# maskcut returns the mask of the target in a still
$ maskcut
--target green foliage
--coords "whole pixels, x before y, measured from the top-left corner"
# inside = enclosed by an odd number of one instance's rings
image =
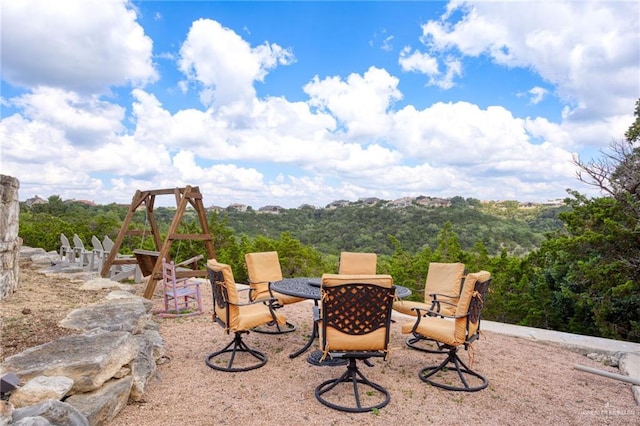
[[[553,316],[545,318],[541,324],[536,324],[544,318],[532,314],[528,319],[528,324],[572,332],[636,341],[640,341],[640,328],[638,323],[640,316],[640,272],[638,268],[640,256],[640,238],[637,231],[638,222],[627,215],[617,199],[608,197],[592,199],[573,193],[574,198],[569,201],[572,209],[561,215],[566,225],[566,235],[557,235],[545,242],[537,253],[530,258],[532,270],[536,271],[536,286],[543,289]]]
[[[455,196],[450,208],[428,208],[420,206],[411,206],[400,209],[372,206],[353,205],[332,209],[287,209],[279,214],[262,214],[254,212],[238,212],[230,209],[220,213],[220,217],[226,217],[228,226],[240,235],[245,235],[252,239],[260,235],[275,239],[283,232],[288,232],[303,243],[310,245],[323,253],[337,255],[342,251],[363,251],[374,252],[380,255],[390,255],[396,250],[388,236],[393,235],[409,252],[417,252],[425,246],[436,247],[441,230],[448,221],[458,234],[460,249],[469,250],[481,240],[489,254],[497,255],[505,248],[511,255],[522,256],[539,247],[545,239],[545,233],[561,229],[562,225],[557,214],[562,208],[536,208],[527,210],[514,208],[508,216],[502,209],[491,206],[482,209],[478,200],[466,200]]]
[[[468,271],[489,270],[493,279],[483,314],[484,318],[504,322],[635,341],[640,341],[640,243],[638,219],[621,199],[615,197],[590,199],[572,191],[565,208],[521,210],[512,203],[483,206],[476,200],[456,197],[451,208],[428,209],[417,206],[396,210],[379,207],[351,206],[332,210],[292,209],[277,215],[228,211],[210,214],[208,220],[218,260],[231,265],[237,282],[247,282],[244,253],[273,250],[278,251],[284,276],[319,276],[325,272],[336,272],[339,251],[366,251],[378,253],[378,272],[392,274],[395,283],[414,289],[412,300],[422,300],[425,280],[430,262],[464,262]],[[21,204],[19,233],[26,245],[53,250],[59,249],[61,232],[71,237],[75,232],[87,243],[92,235],[116,237],[127,209],[118,205],[90,206],[76,202],[64,202],[54,195],[49,203],[30,207]],[[137,248],[156,249],[144,212],[136,212],[130,228],[142,231],[140,236],[127,237],[121,249],[125,253]],[[202,241],[181,240],[172,245],[171,257],[179,261],[206,252]],[[163,241],[176,210],[162,207],[154,211]],[[200,233],[199,224],[193,211],[187,209],[179,233]]]

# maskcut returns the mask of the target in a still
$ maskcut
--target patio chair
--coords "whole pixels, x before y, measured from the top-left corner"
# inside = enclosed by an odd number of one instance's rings
[[[459,357],[457,353],[459,347],[463,346],[467,351],[472,343],[479,338],[480,324],[480,316],[491,280],[490,272],[485,271],[468,274],[465,278],[459,301],[454,315],[446,315],[432,316],[426,315],[426,311],[416,308],[417,314],[416,321],[402,325],[402,333],[419,334],[422,338],[431,340],[446,354],[446,358],[440,364],[427,366],[420,370],[419,375],[421,380],[434,386],[453,391],[477,391],[488,387],[488,380],[478,373],[470,369]]]
[[[390,393],[384,387],[369,380],[360,370],[357,364],[359,359],[369,366],[373,365],[368,359],[372,357],[382,357],[386,360],[389,353],[389,335],[393,300],[395,296],[395,289],[391,275],[354,275],[324,274],[321,283],[321,347],[324,358],[348,360],[347,369],[341,376],[323,382],[315,388],[315,396],[318,401],[331,408],[347,412],[363,412],[374,411],[387,405],[390,400]],[[353,404],[347,403],[353,397]]]
[[[464,278],[465,266],[463,263],[446,263],[430,262],[428,270],[424,290],[424,302],[420,301],[398,300],[394,302],[393,310],[408,315],[417,316],[418,308],[427,315],[454,315],[456,310]],[[408,347],[418,350],[435,353],[439,353],[440,350],[430,349],[421,345],[425,341],[419,333],[405,340]]]
[[[245,260],[247,268],[249,283],[249,300],[254,301],[276,299],[274,306],[277,309],[289,304],[296,303],[306,299],[282,294],[271,290],[270,285],[271,282],[279,281],[283,279],[279,258],[277,251],[271,251],[269,252],[258,252],[245,254]],[[270,334],[281,334],[294,331],[296,328],[294,324],[288,322],[282,327],[277,323],[267,325],[267,326],[256,328],[255,332]]]
[[[92,247],[93,247],[91,256],[90,267],[89,269],[93,271],[100,271],[104,262],[106,258],[106,254],[103,246],[100,240],[94,235],[93,235],[91,239],[92,243]]]
[[[373,253],[343,252],[340,253],[339,265],[339,269],[338,273],[347,275],[362,274],[372,275],[376,274],[377,262],[377,254]]]
[[[226,334],[234,333],[234,339],[223,348],[210,354],[206,359],[206,363],[210,368],[221,371],[232,372],[248,371],[259,368],[265,365],[267,361],[267,356],[261,352],[251,348],[243,341],[242,335],[249,333],[251,329],[272,322],[282,324],[286,323],[286,317],[276,312],[273,306],[275,299],[266,299],[245,303],[240,302],[231,267],[210,258],[207,262],[207,272],[211,285],[213,297],[213,318],[219,325],[223,327]]]
[[[117,264],[110,267],[110,280],[119,281],[133,277],[134,282],[138,283],[142,281],[142,274],[140,268],[135,264]],[[104,259],[107,259],[115,244],[107,234],[103,239],[102,244],[104,251]],[[115,258],[118,259],[127,259],[132,257],[133,255],[116,253]]]
[[[92,251],[86,249],[82,240],[77,234],[73,234],[73,254],[75,261],[78,261],[83,269],[87,270],[90,268]]]
[[[164,310],[156,310],[152,312],[160,317],[178,317],[198,315],[202,314],[203,310],[200,287],[201,281],[191,278],[176,278],[176,267],[173,261],[168,262],[163,257],[162,262]]]
[[[64,233],[61,233],[60,236],[61,245],[59,251],[59,253],[61,260],[66,260],[72,262],[75,260],[72,247],[68,239]]]

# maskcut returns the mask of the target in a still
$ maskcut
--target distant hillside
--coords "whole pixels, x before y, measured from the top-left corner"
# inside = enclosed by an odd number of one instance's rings
[[[488,204],[470,203],[458,200],[447,207],[427,207],[415,204],[400,208],[391,208],[367,204],[347,204],[333,208],[316,209],[312,208],[270,210],[259,212],[251,210],[239,211],[234,208],[228,208],[218,212],[219,218],[224,218],[236,234],[254,238],[260,235],[277,239],[281,233],[288,232],[294,237],[322,252],[336,254],[343,250],[370,251],[382,254],[391,254],[394,250],[389,236],[394,236],[407,251],[414,252],[425,246],[435,248],[438,234],[444,224],[449,221],[459,238],[462,249],[469,250],[480,240],[491,254],[497,254],[504,248],[511,255],[523,255],[538,247],[544,239],[545,233],[561,229],[562,223],[557,217],[558,212],[566,208],[539,206],[532,208],[523,208],[516,202],[510,204],[492,203]]]

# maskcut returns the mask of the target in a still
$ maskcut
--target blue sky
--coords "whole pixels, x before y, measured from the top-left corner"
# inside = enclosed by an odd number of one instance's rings
[[[248,204],[257,209],[268,204],[294,208],[304,203],[323,206],[335,200],[374,197],[390,200],[408,196],[469,197],[490,200],[545,201],[565,197],[568,187],[589,195],[599,195],[575,178],[574,156],[587,160],[620,138],[633,121],[634,104],[640,96],[640,18],[640,5],[635,1],[475,2],[454,1],[370,2],[277,2],[67,1],[26,0],[2,2],[0,171],[20,179],[20,198],[59,195],[64,199],[83,199],[103,203],[128,203],[136,190],[199,185],[206,205]],[[171,197],[158,205],[173,205]]]

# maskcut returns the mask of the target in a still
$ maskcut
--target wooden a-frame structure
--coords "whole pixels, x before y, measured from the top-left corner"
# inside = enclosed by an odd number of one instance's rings
[[[143,235],[145,231],[128,229],[135,212],[141,205],[145,206],[147,219],[151,229],[151,234],[159,254],[144,293],[145,298],[150,299],[153,295],[157,282],[162,279],[162,258],[169,259],[169,251],[173,242],[177,240],[199,240],[204,242],[208,258],[216,258],[212,236],[210,232],[199,187],[186,186],[181,188],[150,190],[145,191],[137,190],[133,198],[127,214],[123,222],[113,247],[103,265],[100,275],[105,278],[109,277],[111,266],[116,265],[138,264],[135,257],[122,258],[117,256],[126,235]],[[155,199],[157,195],[171,195],[175,196],[177,208],[165,240],[162,242],[154,212]],[[188,204],[195,208],[202,230],[202,234],[177,234],[178,228]],[[177,277],[206,277],[206,270],[181,270],[176,273]]]

